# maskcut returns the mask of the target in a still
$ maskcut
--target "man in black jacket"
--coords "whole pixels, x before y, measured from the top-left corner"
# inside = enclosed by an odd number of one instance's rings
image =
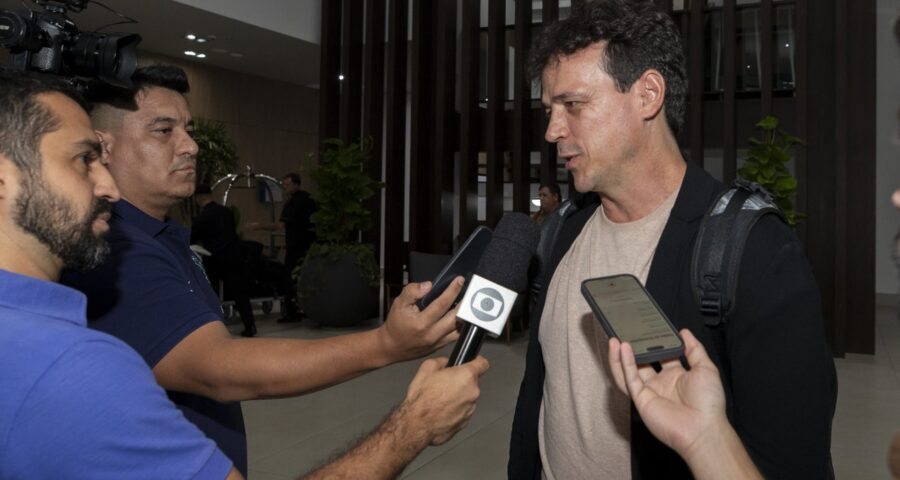
[[[532,52],[532,70],[542,75],[544,105],[549,118],[546,139],[557,146],[579,192],[589,192],[579,209],[565,219],[546,267],[553,273],[538,300],[512,432],[509,466],[509,478],[690,478],[690,471],[677,454],[654,438],[610,379],[606,337],[578,290],[583,279],[629,272],[641,280],[677,328],[687,328],[704,345],[721,373],[729,418],[750,457],[766,478],[821,478],[831,476],[830,435],[836,396],[835,368],[826,344],[819,294],[799,241],[793,231],[771,215],[754,226],[744,250],[733,314],[717,326],[708,326],[692,295],[690,273],[691,253],[701,218],[723,185],[682,157],[674,135],[683,121],[687,84],[680,35],[668,15],[656,11],[652,1],[609,0],[586,3],[584,9],[543,31]]]

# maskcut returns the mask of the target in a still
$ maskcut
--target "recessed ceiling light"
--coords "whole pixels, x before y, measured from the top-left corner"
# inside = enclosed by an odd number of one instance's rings
[[[196,52],[189,50],[185,51],[184,50],[184,54],[188,56],[195,56],[197,55]]]
[[[340,74],[339,73],[338,80],[342,81],[343,79],[344,81],[344,75]]]
[[[231,57],[238,58],[242,58],[244,55],[241,53],[235,52],[233,52],[229,54]]]
[[[198,58],[202,58],[200,59],[206,58],[206,54],[204,53],[200,53],[195,56]]]
[[[201,38],[197,38],[196,41],[198,43],[203,43],[207,42],[207,39],[205,38],[199,37]]]
[[[184,37],[188,40],[192,41],[196,39],[197,38],[195,34],[188,34]]]

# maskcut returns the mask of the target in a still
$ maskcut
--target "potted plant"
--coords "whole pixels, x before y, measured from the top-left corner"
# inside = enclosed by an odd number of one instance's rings
[[[199,148],[197,159],[197,182],[211,184],[216,180],[232,172],[237,168],[238,157],[235,144],[222,122],[199,118],[195,121],[193,137]]]
[[[380,271],[372,245],[359,243],[360,232],[373,228],[371,213],[365,204],[383,185],[372,179],[363,170],[364,163],[370,158],[372,141],[369,137],[358,143],[346,143],[339,139],[327,139],[318,166],[310,174],[317,187],[312,196],[318,206],[311,218],[316,234],[316,242],[310,247],[300,269],[298,287],[305,312],[314,321],[325,326],[352,326],[370,318],[377,313]]]
[[[797,180],[786,167],[792,158],[790,152],[795,146],[804,144],[800,138],[790,135],[778,128],[778,119],[772,116],[767,116],[756,125],[762,132],[762,139],[750,138],[751,146],[744,164],[738,171],[738,175],[743,178],[759,184],[771,193],[775,202],[782,210],[790,225],[794,226],[804,215],[793,210],[793,197],[797,189]]]

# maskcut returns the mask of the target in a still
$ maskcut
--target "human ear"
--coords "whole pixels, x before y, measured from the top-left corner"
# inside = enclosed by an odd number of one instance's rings
[[[665,80],[660,72],[654,69],[649,69],[643,73],[636,83],[638,88],[638,94],[641,100],[641,111],[643,120],[650,120],[656,117],[663,108],[665,99],[666,89]]]
[[[110,132],[99,130],[95,130],[95,134],[96,134],[101,146],[101,163],[105,165],[109,163],[111,157],[111,153],[115,140],[115,136]]]

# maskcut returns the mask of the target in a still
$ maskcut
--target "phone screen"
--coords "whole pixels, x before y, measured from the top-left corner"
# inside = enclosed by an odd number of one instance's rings
[[[636,355],[646,353],[678,349],[683,344],[677,333],[640,284],[636,278],[630,275],[623,275],[596,279],[585,282],[585,288],[593,299],[596,306],[618,339],[630,343]]]

